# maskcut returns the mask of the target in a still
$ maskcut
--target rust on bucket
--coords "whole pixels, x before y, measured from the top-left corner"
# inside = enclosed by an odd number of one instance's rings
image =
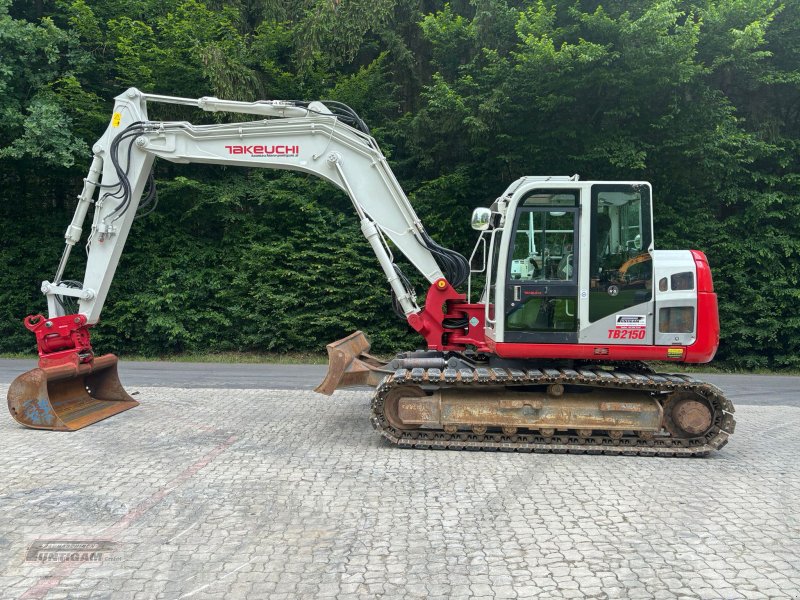
[[[87,426],[118,413],[139,405],[123,388],[117,373],[117,358],[113,353],[94,358],[91,362],[83,364],[70,363],[33,369],[17,377],[12,383],[8,392],[8,403],[9,411],[16,421],[30,428],[64,431],[73,431]]]

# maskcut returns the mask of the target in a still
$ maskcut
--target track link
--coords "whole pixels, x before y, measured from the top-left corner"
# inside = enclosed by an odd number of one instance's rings
[[[718,388],[687,375],[588,367],[575,369],[562,368],[522,370],[503,368],[447,369],[400,369],[384,378],[376,389],[371,408],[371,422],[384,438],[397,446],[435,449],[629,455],[680,457],[706,456],[724,446],[735,429],[734,407]],[[466,432],[447,433],[440,429],[398,429],[389,422],[384,411],[384,401],[388,392],[401,386],[473,389],[488,385],[509,387],[539,385],[551,385],[556,383],[599,389],[637,390],[663,396],[680,391],[691,391],[703,398],[712,409],[712,425],[701,437],[681,438],[666,434],[647,439],[636,436],[616,438],[600,433],[582,438],[575,432],[544,437],[539,431],[519,432],[512,435],[491,431],[481,434]]]

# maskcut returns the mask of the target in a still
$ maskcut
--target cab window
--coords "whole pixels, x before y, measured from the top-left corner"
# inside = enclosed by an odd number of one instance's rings
[[[574,210],[533,210],[523,209],[518,213],[512,252],[508,266],[508,279],[512,281],[572,281],[576,275],[574,268]]]
[[[648,251],[652,241],[649,187],[642,185],[625,185],[607,184],[592,186],[591,219],[589,318],[591,322],[652,299],[652,260]]]

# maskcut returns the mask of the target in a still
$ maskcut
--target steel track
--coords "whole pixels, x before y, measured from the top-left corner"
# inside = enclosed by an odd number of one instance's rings
[[[448,369],[400,369],[382,379],[372,400],[371,423],[390,442],[402,447],[438,449],[628,455],[683,457],[705,456],[723,447],[735,430],[734,407],[718,388],[687,375],[615,370],[588,367],[579,369],[534,369],[525,371],[504,368]],[[459,388],[502,385],[508,387],[539,385],[551,385],[556,383],[602,389],[647,391],[667,400],[671,392],[690,391],[704,398],[713,409],[712,426],[702,437],[680,438],[666,434],[647,439],[631,435],[616,439],[600,432],[584,439],[573,432],[545,437],[534,431],[518,433],[511,435],[491,431],[481,435],[470,432],[447,433],[442,430],[428,429],[401,430],[391,426],[384,412],[384,401],[388,392],[400,386]]]

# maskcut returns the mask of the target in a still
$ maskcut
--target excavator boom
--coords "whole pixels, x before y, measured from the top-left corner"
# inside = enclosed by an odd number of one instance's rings
[[[37,337],[40,367],[15,379],[8,398],[10,412],[20,423],[34,428],[77,429],[138,404],[123,391],[116,372],[117,359],[113,354],[95,358],[88,329],[98,321],[134,219],[140,207],[155,202],[155,189],[151,171],[155,157],[180,163],[190,162],[300,171],[323,178],[349,195],[364,235],[376,255],[402,315],[409,319],[422,312],[416,301],[416,294],[394,262],[391,246],[401,251],[429,282],[445,281],[445,275],[436,258],[444,259],[451,279],[462,280],[468,271],[464,257],[439,246],[429,237],[367,128],[353,111],[334,102],[335,113],[322,102],[296,102],[276,101],[242,102],[209,98],[191,99],[143,93],[133,88],[118,97],[107,130],[93,148],[94,157],[73,218],[65,233],[65,247],[53,281],[42,281],[42,290],[48,301],[48,316],[32,315],[24,323]],[[376,384],[376,358],[359,359],[360,349],[370,347],[363,334],[343,340],[330,349],[332,369],[319,390],[330,394],[340,384]],[[210,112],[242,113],[264,118],[234,123],[209,125],[149,120],[147,103],[165,103],[191,106]],[[95,205],[86,247],[87,262],[82,283],[63,279],[73,247],[81,241],[90,206]],[[66,314],[65,297],[79,303],[76,314]]]

